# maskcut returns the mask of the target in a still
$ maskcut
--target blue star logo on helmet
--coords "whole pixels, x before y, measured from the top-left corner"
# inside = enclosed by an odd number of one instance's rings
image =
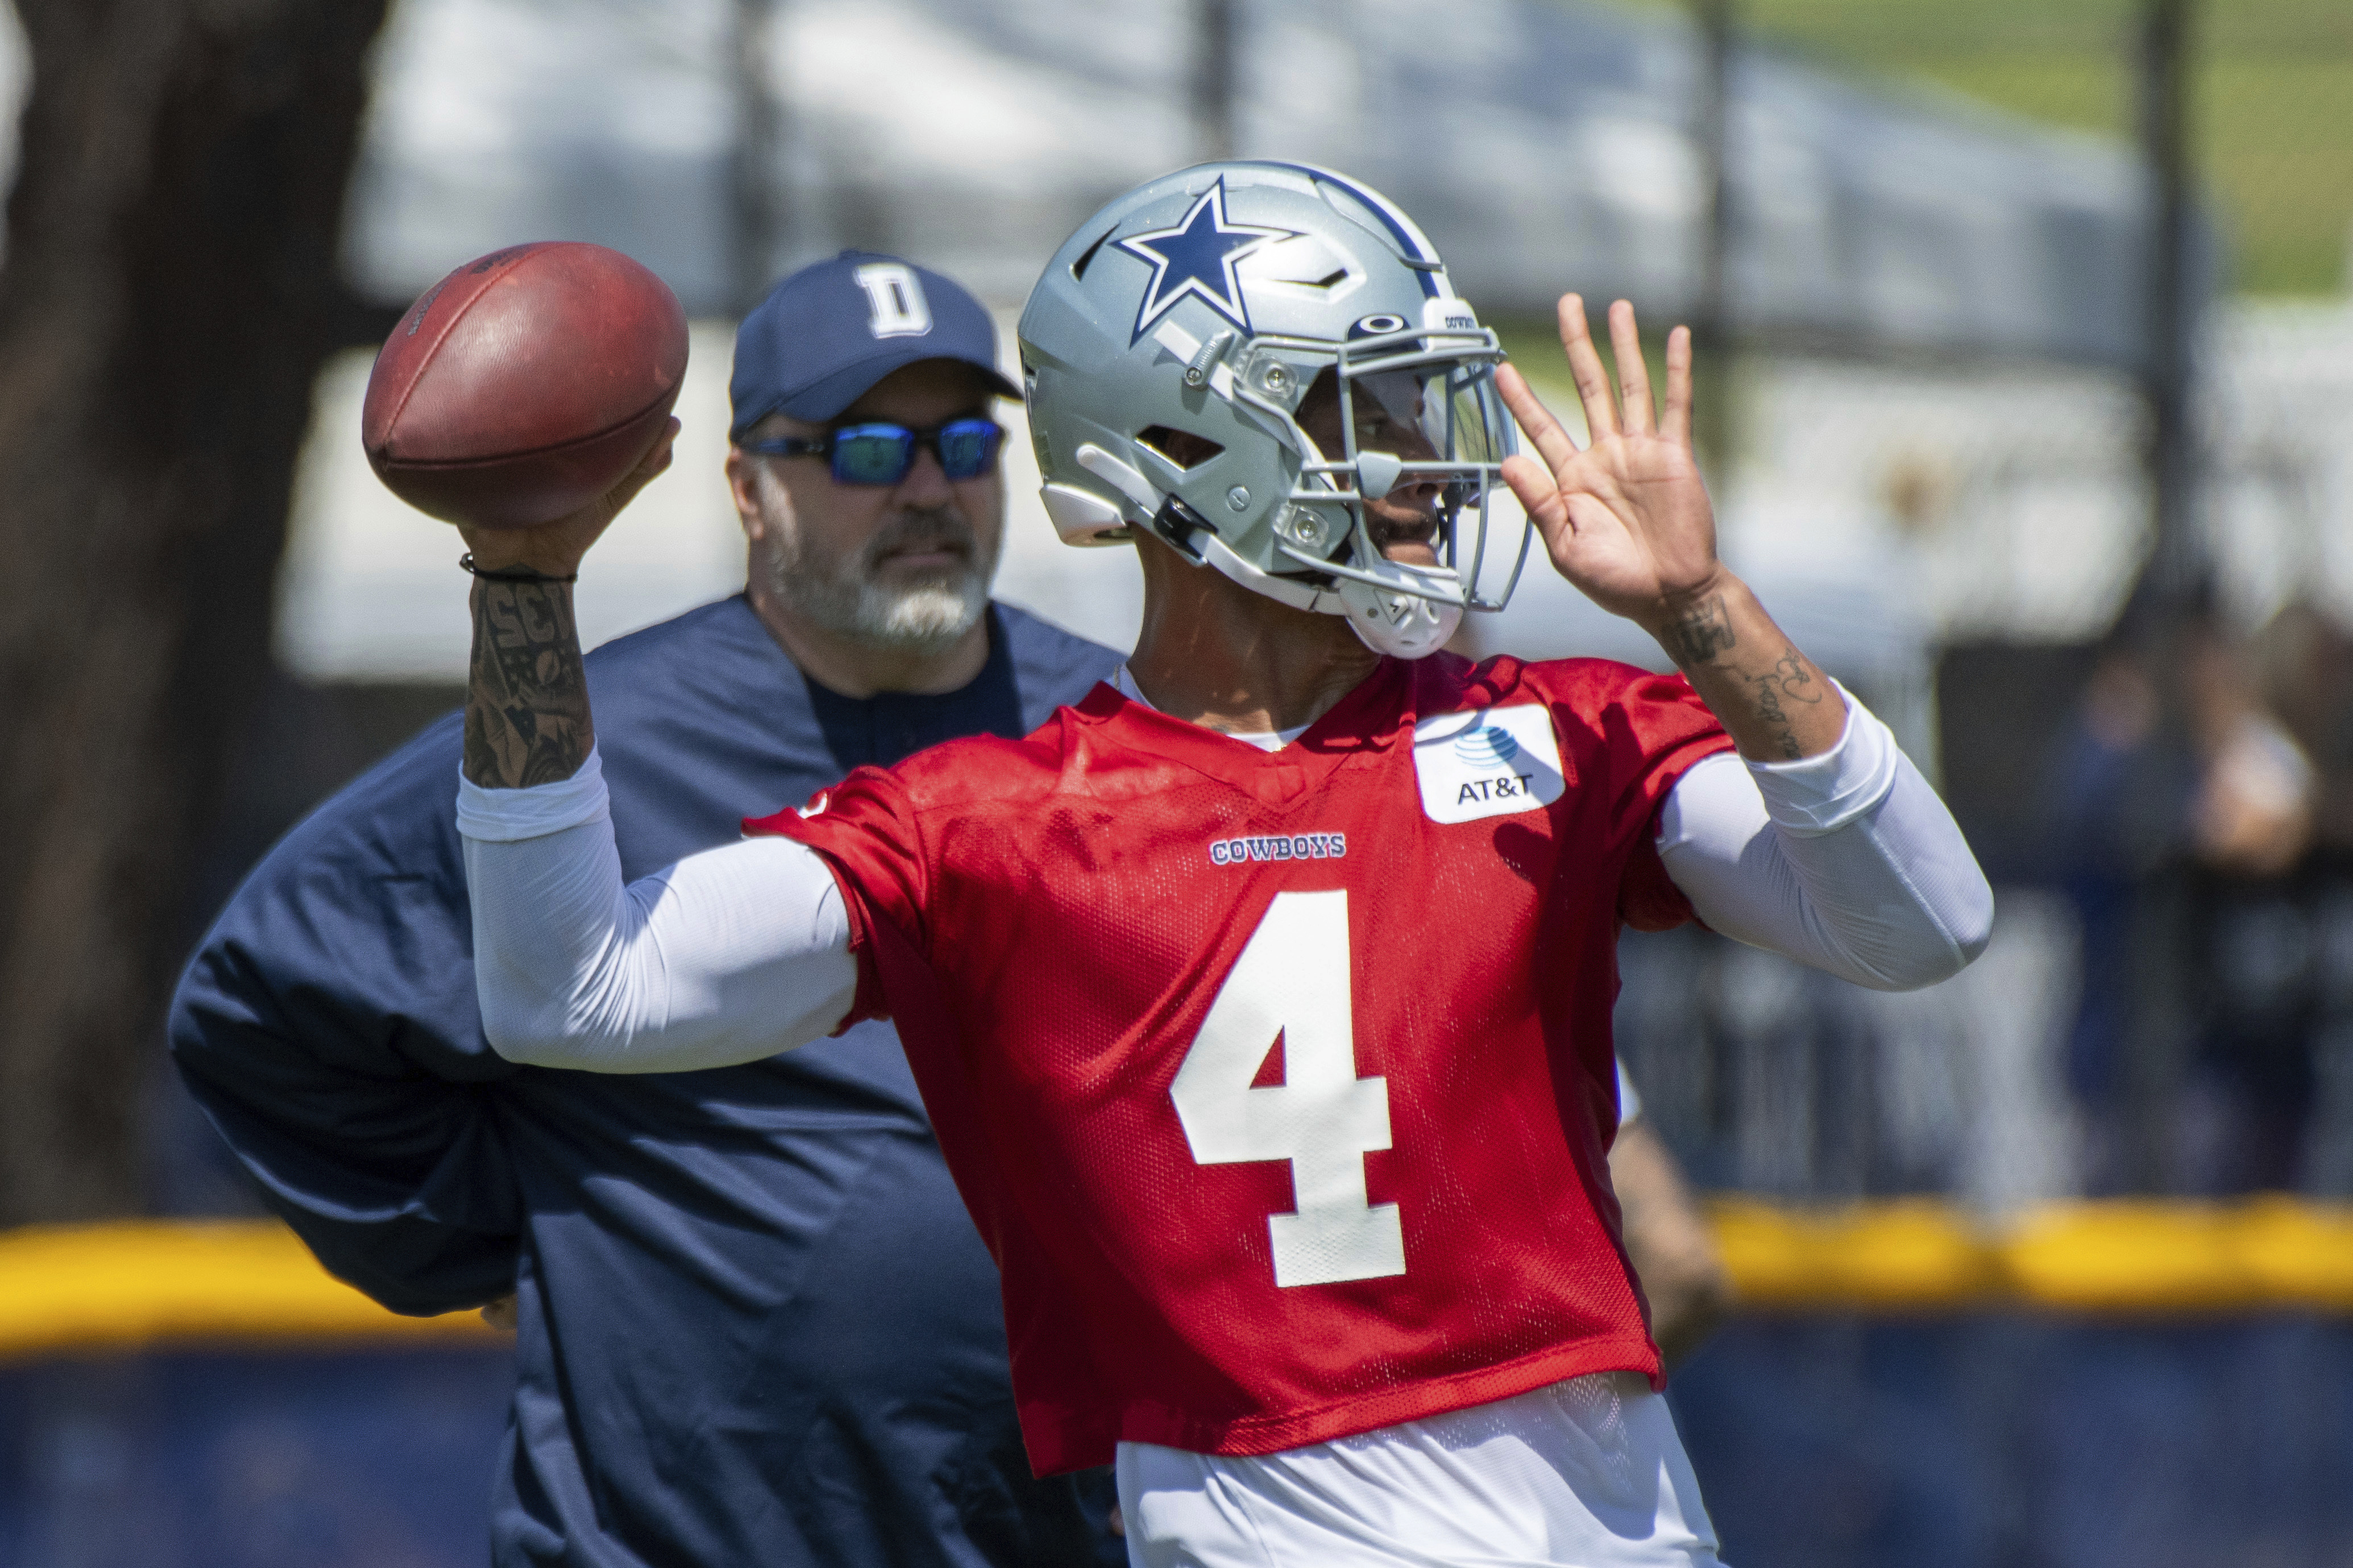
[[[1154,265],[1155,271],[1141,305],[1130,343],[1139,341],[1153,323],[1188,294],[1198,298],[1245,332],[1252,331],[1236,268],[1237,262],[1269,243],[1296,236],[1297,230],[1228,223],[1225,213],[1225,189],[1222,177],[1200,195],[1180,221],[1171,227],[1133,235],[1116,242],[1119,248]]]

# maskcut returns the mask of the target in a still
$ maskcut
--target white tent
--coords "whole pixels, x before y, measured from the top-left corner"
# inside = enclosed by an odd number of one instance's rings
[[[1693,32],[1672,13],[1632,13],[1584,0],[1246,0],[1238,5],[1237,138],[1242,153],[1328,163],[1373,182],[1415,212],[1482,310],[1540,313],[1567,286],[1686,311],[1694,302],[1704,188],[1692,126],[1699,58]],[[1875,89],[1760,48],[1742,49],[1732,75],[1733,305],[1745,328],[1770,335],[2131,364],[2138,335],[2137,248],[2144,183],[2126,150],[1939,98]],[[853,243],[897,250],[953,272],[1002,303],[1018,301],[1042,258],[1103,198],[1193,156],[1185,104],[1189,0],[780,0],[759,70],[782,115],[772,174],[783,215],[777,268]],[[385,300],[406,300],[459,258],[526,235],[597,239],[640,256],[706,313],[732,305],[730,172],[744,81],[729,0],[403,0],[385,41],[350,239],[353,276]]]

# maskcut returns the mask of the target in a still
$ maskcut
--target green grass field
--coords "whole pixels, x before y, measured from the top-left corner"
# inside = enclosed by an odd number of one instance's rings
[[[2347,289],[2348,232],[2353,232],[2353,0],[2210,0],[2193,8],[2192,38],[2197,60],[2192,111],[2199,171],[2220,198],[2229,227],[2235,285],[2242,292],[2264,295],[2335,295]],[[1865,74],[1922,81],[2052,123],[2129,136],[2134,123],[2134,68],[2139,6],[2129,0],[1736,0],[1742,28],[1774,44]],[[1677,0],[1631,0],[1648,9],[1674,5]]]

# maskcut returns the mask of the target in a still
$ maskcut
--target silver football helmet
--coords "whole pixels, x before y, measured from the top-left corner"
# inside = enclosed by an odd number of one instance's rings
[[[1375,650],[1412,659],[1443,646],[1466,610],[1500,610],[1524,569],[1531,531],[1524,523],[1514,547],[1490,547],[1490,500],[1515,437],[1493,381],[1502,348],[1454,291],[1432,246],[1410,219],[1378,193],[1327,169],[1269,161],[1203,164],[1155,180],[1112,202],[1065,241],[1030,295],[1018,328],[1027,404],[1050,516],[1066,543],[1119,543],[1147,528],[1196,564],[1210,565],[1249,588],[1304,609],[1344,616]],[[1391,561],[1381,549],[1398,507],[1373,508],[1395,496],[1429,519],[1435,565]]]

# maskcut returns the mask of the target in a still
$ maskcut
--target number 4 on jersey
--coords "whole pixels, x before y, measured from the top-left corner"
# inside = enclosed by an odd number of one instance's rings
[[[1172,1084],[1171,1094],[1195,1160],[1203,1164],[1284,1160],[1291,1163],[1296,1211],[1268,1216],[1276,1283],[1284,1288],[1399,1275],[1406,1271],[1398,1206],[1369,1205],[1363,1155],[1392,1146],[1386,1079],[1356,1077],[1346,893],[1335,891],[1278,893],[1224,982]],[[1284,1047],[1284,1083],[1254,1088],[1251,1081],[1279,1037]]]

